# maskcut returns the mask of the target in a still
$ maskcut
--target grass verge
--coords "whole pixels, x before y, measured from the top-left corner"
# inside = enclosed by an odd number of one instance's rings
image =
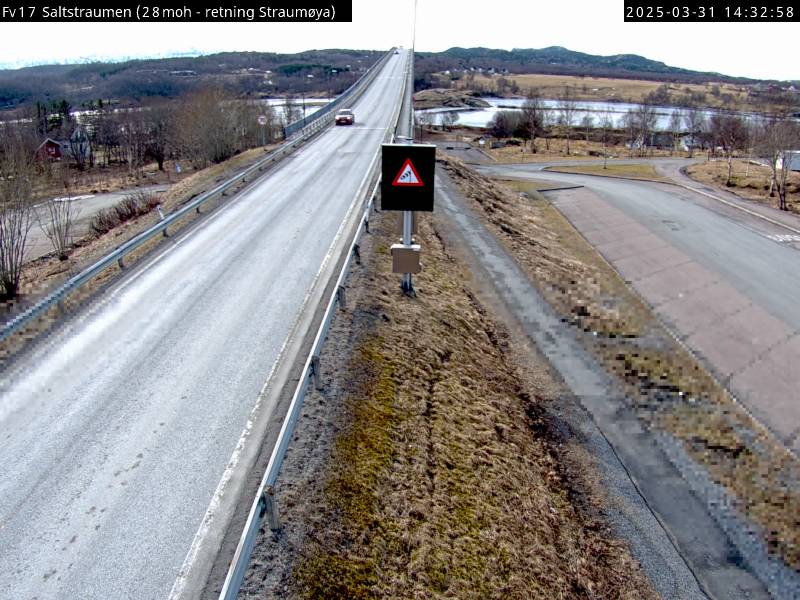
[[[357,341],[348,366],[343,420],[317,493],[318,501],[304,494],[304,501],[314,505],[315,525],[305,535],[287,595],[300,598],[652,598],[656,595],[623,544],[612,537],[603,521],[580,507],[575,488],[583,476],[569,470],[561,453],[561,440],[553,431],[541,407],[558,386],[552,382],[535,387],[522,381],[511,361],[507,332],[495,322],[470,290],[467,274],[447,251],[432,222],[421,218],[420,237],[425,249],[425,270],[415,279],[419,297],[411,299],[399,292],[397,276],[390,274],[388,240],[395,237],[393,219],[381,217],[372,229],[383,241],[369,257],[360,298],[352,313],[372,315],[370,324]],[[532,363],[530,370],[547,368]]]
[[[727,177],[727,161],[717,160],[692,164],[686,170],[686,174],[697,182],[712,186],[724,191],[731,192],[745,199],[772,206],[777,208],[778,202],[777,194],[773,197],[769,196],[771,177],[771,169],[767,166],[749,163],[747,160],[735,159],[733,163],[731,186],[726,185]],[[787,205],[790,211],[800,214],[800,173],[792,172],[788,176],[787,189]]]
[[[567,173],[622,177],[634,179],[638,179],[662,181],[670,181],[660,175],[651,164],[617,164],[611,163],[605,167],[601,164],[560,166],[556,167],[547,167],[543,170],[548,171]]]

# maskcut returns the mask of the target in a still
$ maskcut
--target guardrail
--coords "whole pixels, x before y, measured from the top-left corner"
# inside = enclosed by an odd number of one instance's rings
[[[333,118],[332,111],[345,103],[352,102],[367,87],[393,54],[395,49],[393,47],[380,59],[360,78],[335,99],[329,103],[323,106],[308,117],[304,116],[296,121],[287,125],[284,129],[284,135],[285,139],[289,139],[294,133],[305,128],[310,124],[321,119],[325,122],[332,122]]]
[[[307,357],[265,472],[252,505],[219,597],[220,600],[235,600],[242,584],[262,521],[267,517],[271,530],[279,529],[279,518],[274,496],[274,487],[310,383],[313,378],[316,388],[320,388],[320,355],[338,303],[345,304],[344,285],[353,259],[359,260],[358,243],[363,232],[368,231],[369,217],[380,182],[378,164],[380,148],[373,159],[369,169],[367,181],[375,180],[366,199],[364,211],[357,227],[310,351]],[[402,93],[383,140],[387,142],[393,140],[405,94],[408,79],[404,79]]]
[[[44,314],[55,306],[63,307],[64,300],[75,291],[102,272],[116,263],[123,268],[125,257],[148,241],[159,235],[167,235],[170,226],[192,211],[200,212],[201,205],[237,184],[245,182],[246,178],[274,162],[329,125],[330,121],[323,119],[317,119],[300,129],[301,134],[293,139],[288,139],[277,149],[251,166],[235,175],[211,190],[204,193],[143,232],[137,235],[66,282],[58,288],[3,325],[0,331],[0,343]],[[372,66],[369,71],[342,95],[343,101],[352,101],[358,98],[368,84],[372,81],[394,51],[390,50],[383,58]]]

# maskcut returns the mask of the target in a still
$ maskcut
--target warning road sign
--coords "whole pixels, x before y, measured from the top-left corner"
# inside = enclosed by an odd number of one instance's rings
[[[399,171],[392,184],[394,186],[410,186],[425,187],[419,176],[410,159],[407,159],[400,171]]]
[[[382,152],[381,210],[415,211],[433,211],[435,156],[435,146],[418,144],[414,145],[394,144],[383,144]]]

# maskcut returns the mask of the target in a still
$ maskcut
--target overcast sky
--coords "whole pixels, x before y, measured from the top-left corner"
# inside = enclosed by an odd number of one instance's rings
[[[623,23],[623,0],[419,0],[415,47],[422,51],[440,51],[451,47],[538,48],[557,45],[584,52],[603,55],[627,53],[637,54],[675,66],[736,76],[771,79],[800,79],[796,42],[800,24],[740,23]],[[163,56],[178,53],[209,53],[221,51],[261,51],[294,52],[318,48],[384,49],[396,45],[410,46],[413,0],[353,0],[353,23],[264,24],[260,23],[186,23],[174,24],[114,23],[0,23],[0,65],[7,67],[34,64]]]

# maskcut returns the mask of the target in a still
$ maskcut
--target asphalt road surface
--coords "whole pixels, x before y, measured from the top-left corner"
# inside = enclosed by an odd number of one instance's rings
[[[790,447],[800,451],[800,407],[797,386],[796,365],[800,363],[800,311],[797,306],[800,290],[800,242],[785,228],[704,196],[672,186],[608,178],[538,172],[539,166],[491,166],[480,167],[485,172],[510,177],[535,177],[584,185],[583,189],[562,191],[548,194],[563,213],[677,333],[710,367],[752,413]]]
[[[406,53],[393,56],[355,107],[356,126],[331,128],[210,218],[115,286],[94,306],[26,360],[14,373],[4,373],[0,392],[0,598],[167,598],[261,391],[323,265],[388,126],[401,89]]]

